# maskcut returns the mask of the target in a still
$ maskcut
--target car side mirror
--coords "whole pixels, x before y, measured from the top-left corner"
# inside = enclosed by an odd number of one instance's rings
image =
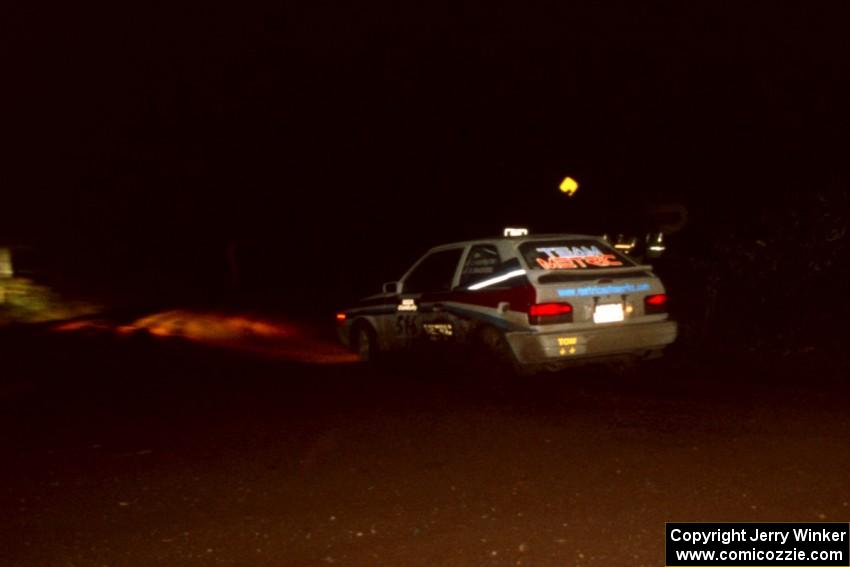
[[[382,289],[384,294],[399,294],[401,290],[401,282],[395,281],[390,282],[383,283]]]

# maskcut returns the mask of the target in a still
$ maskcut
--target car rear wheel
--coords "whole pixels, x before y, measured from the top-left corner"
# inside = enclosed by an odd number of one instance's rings
[[[495,376],[503,379],[527,376],[533,372],[518,362],[503,332],[493,327],[488,326],[481,329],[478,334],[479,356],[484,358],[485,366],[492,369]]]
[[[372,328],[366,324],[361,324],[356,326],[353,332],[351,341],[352,349],[363,361],[372,362],[376,359],[378,353],[377,338],[376,334]]]

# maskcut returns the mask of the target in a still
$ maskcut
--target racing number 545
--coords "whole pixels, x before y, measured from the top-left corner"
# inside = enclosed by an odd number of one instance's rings
[[[405,336],[416,336],[418,333],[418,328],[416,322],[416,317],[413,315],[399,315],[396,319],[396,330],[397,334]]]

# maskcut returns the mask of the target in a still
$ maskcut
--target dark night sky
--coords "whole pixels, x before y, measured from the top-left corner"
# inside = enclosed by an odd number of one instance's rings
[[[341,2],[270,3],[267,7],[163,7],[35,8],[22,4],[5,11],[10,30],[4,34],[6,164],[2,178],[4,232],[23,240],[80,240],[92,248],[212,249],[232,238],[292,251],[303,261],[332,247],[350,255],[361,246],[382,243],[389,232],[415,249],[402,264],[429,244],[492,233],[515,221],[546,229],[606,230],[642,202],[685,201],[696,220],[730,214],[742,218],[784,192],[811,190],[844,179],[850,79],[845,19],[837,4],[750,2],[671,3],[664,7],[633,2],[581,3],[500,4]],[[583,188],[569,204],[555,189],[565,173],[579,178]]]

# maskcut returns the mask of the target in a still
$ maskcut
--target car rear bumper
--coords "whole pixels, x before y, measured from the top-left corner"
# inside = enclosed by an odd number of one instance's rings
[[[677,335],[677,325],[675,321],[666,320],[660,321],[620,326],[609,326],[577,331],[564,331],[540,333],[516,332],[505,335],[519,363],[524,365],[560,363],[568,364],[571,360],[624,355],[649,356],[656,353],[674,341]]]

